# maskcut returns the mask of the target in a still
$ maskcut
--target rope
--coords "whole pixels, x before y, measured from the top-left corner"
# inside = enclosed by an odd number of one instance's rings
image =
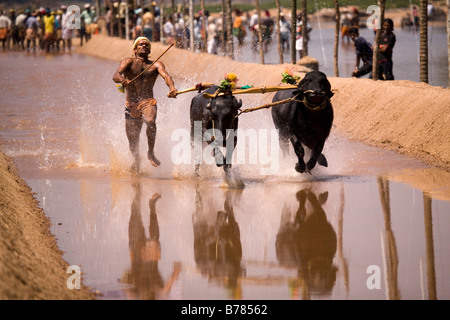
[[[301,102],[302,103],[309,109],[313,111],[316,111],[321,110],[327,106],[329,99],[325,99],[323,103],[319,105],[314,105],[308,102],[305,95],[302,100],[295,99],[298,95],[298,94],[293,97],[278,101],[262,105],[257,107],[245,109],[238,113],[235,117],[236,118],[242,114],[245,113],[252,112],[261,109],[265,109],[282,104],[289,103],[293,101]],[[305,93],[310,92],[314,92],[311,90],[303,92]]]
[[[296,96],[294,96],[294,97],[271,103],[270,103],[256,107],[244,109],[235,116],[237,117],[244,113],[252,112],[261,109],[266,109],[271,107],[274,106],[286,103],[288,103],[295,100]],[[295,101],[302,102],[298,100],[297,100]]]

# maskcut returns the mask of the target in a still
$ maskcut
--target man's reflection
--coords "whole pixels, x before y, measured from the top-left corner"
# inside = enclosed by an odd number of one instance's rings
[[[298,291],[301,290],[302,299],[309,299],[312,292],[321,295],[329,294],[334,286],[336,279],[337,267],[333,265],[333,261],[337,248],[337,238],[336,233],[332,226],[327,220],[325,212],[321,206],[327,201],[328,196],[328,192],[320,194],[318,199],[315,194],[309,189],[304,189],[297,192],[296,198],[299,203],[299,207],[295,215],[294,219],[291,219],[291,211],[285,206],[282,212],[280,227],[276,239],[276,252],[278,261],[282,266],[298,268],[298,278],[291,280],[289,284],[292,298],[296,298]]]
[[[207,216],[211,213],[211,208],[204,209],[204,201],[200,190],[196,187],[196,211],[193,215],[194,245],[194,256],[196,264],[202,275],[213,281],[225,286],[230,291],[230,299],[241,299],[241,293],[240,278],[244,271],[241,266],[242,252],[239,224],[235,220],[230,191],[228,191],[224,205],[224,211],[220,210],[215,215],[214,223],[209,225]]]
[[[125,282],[134,285],[130,292],[133,299],[142,299],[147,300],[164,299],[169,292],[173,284],[178,278],[181,268],[181,263],[174,263],[172,275],[165,284],[158,267],[158,263],[161,258],[161,247],[159,239],[159,228],[156,210],[156,202],[161,198],[161,194],[155,193],[149,201],[150,216],[149,231],[149,237],[146,236],[141,214],[141,185],[138,183],[133,185],[135,189],[135,196],[131,206],[131,214],[129,224],[129,244],[131,265],[131,269],[126,275]]]

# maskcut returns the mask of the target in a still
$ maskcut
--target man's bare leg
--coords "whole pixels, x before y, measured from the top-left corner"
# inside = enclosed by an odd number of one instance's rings
[[[139,146],[140,134],[142,127],[143,121],[134,119],[125,119],[126,130],[126,134],[129,142],[129,148],[132,154],[134,161],[130,169],[131,171],[136,172],[140,172],[140,163]]]
[[[150,122],[152,123],[147,123],[147,127],[146,131],[148,142],[148,158],[154,167],[158,167],[161,163],[155,156],[154,153],[154,149],[156,137],[156,131],[157,131],[155,122]]]

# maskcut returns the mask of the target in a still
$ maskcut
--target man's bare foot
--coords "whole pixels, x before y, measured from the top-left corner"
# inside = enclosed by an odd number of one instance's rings
[[[158,167],[161,163],[154,155],[149,153],[148,155],[148,159],[149,159],[151,163],[154,167]]]

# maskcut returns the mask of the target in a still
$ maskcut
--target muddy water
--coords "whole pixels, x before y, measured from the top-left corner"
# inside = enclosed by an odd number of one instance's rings
[[[450,299],[450,239],[450,193],[447,172],[431,168],[416,160],[345,140],[333,131],[325,147],[329,168],[316,167],[312,174],[299,175],[294,169],[295,159],[278,157],[269,110],[246,114],[240,117],[240,127],[247,138],[239,140],[237,149],[241,162],[235,164],[229,186],[245,186],[241,188],[227,188],[221,169],[204,165],[199,180],[193,179],[193,164],[179,163],[189,126],[189,102],[195,93],[182,94],[175,100],[166,98],[167,89],[160,79],[155,88],[159,106],[156,154],[163,163],[155,170],[145,161],[142,174],[131,174],[128,170],[131,160],[124,131],[124,95],[117,92],[111,78],[118,64],[79,55],[31,56],[3,52],[0,57],[2,90],[0,125],[0,139],[2,150],[16,161],[22,176],[32,188],[50,220],[66,262],[81,267],[83,284],[99,292],[102,299],[284,299]],[[260,105],[257,95],[242,96],[245,108]],[[216,229],[224,217],[228,217],[230,229]],[[191,83],[176,82],[179,89],[190,87]],[[147,154],[142,136],[141,155]]]

